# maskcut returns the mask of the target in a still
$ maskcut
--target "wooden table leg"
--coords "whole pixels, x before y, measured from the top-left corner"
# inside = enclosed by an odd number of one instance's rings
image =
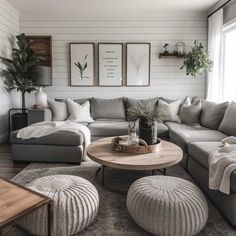
[[[52,202],[47,205],[48,221],[48,236],[53,236],[53,204]]]

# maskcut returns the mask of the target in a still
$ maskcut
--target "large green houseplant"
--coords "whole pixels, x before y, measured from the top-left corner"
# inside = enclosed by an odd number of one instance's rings
[[[0,57],[0,58],[7,67],[8,68],[0,73],[6,78],[6,82],[10,90],[15,89],[20,92],[21,92],[21,96],[23,113],[21,113],[21,122],[26,123],[27,121],[27,117],[24,110],[26,107],[25,98],[25,94],[37,89],[33,86],[33,82],[36,77],[36,72],[41,60],[33,51],[31,47],[31,43],[23,33],[16,36],[18,48],[12,48],[12,55],[11,59],[9,58]]]
[[[186,74],[187,75],[191,75],[195,77],[198,75],[202,74],[204,72],[210,71],[213,66],[213,61],[209,59],[208,52],[204,49],[203,45],[195,40],[194,42],[194,46],[192,47],[190,52],[186,54],[183,64],[180,68],[181,70],[185,68]]]

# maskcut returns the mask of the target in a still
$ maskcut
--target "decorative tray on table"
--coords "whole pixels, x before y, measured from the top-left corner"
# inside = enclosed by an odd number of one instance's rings
[[[123,136],[119,137],[116,137],[112,139],[111,143],[112,149],[118,152],[127,153],[137,154],[141,154],[157,152],[160,148],[162,143],[161,139],[158,138],[158,142],[155,144],[151,145],[147,145],[147,144],[144,140],[140,139],[139,140],[139,146],[131,146],[127,145],[128,136]]]

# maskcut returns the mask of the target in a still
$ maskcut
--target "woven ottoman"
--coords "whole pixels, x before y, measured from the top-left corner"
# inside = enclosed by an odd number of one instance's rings
[[[79,232],[86,228],[93,221],[97,214],[99,203],[99,197],[96,188],[88,181],[80,177],[69,175],[53,175],[36,179],[26,186],[27,187],[33,190],[49,197],[53,200],[53,231],[55,236],[68,236]],[[17,224],[31,233],[38,236],[47,236],[47,212],[46,208],[41,208],[18,221]]]
[[[208,216],[208,207],[207,202],[202,192],[197,186],[190,182],[176,177],[158,176],[151,176],[149,177],[145,177],[138,180],[132,184],[128,192],[127,199],[127,207],[130,214],[134,221],[141,227],[152,234],[162,236],[188,236],[197,234],[205,226]]]

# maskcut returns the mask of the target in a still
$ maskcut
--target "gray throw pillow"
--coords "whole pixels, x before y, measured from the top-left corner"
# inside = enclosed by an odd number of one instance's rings
[[[125,111],[125,103],[124,98],[108,99],[106,99],[92,98],[91,103],[91,112],[93,119],[125,119],[126,116]]]
[[[221,122],[222,122],[225,112],[229,104],[228,102],[220,103],[211,102],[206,100],[205,99],[202,103],[202,108],[200,120],[201,125],[210,129],[218,130]]]
[[[144,99],[135,99],[127,98],[126,100],[127,110],[132,107],[136,107],[139,106],[143,107],[144,106],[148,107],[153,110],[157,108],[157,106],[158,98]],[[132,115],[127,112],[127,120],[136,120],[137,118],[137,117]]]
[[[182,122],[188,124],[199,123],[200,121],[201,105],[201,100],[196,100],[192,103],[191,104],[191,99],[188,97],[186,97],[183,102],[180,109],[180,115],[179,113]]]
[[[219,130],[227,134],[232,136],[236,136],[236,102],[231,102],[226,111],[224,116],[223,120],[220,125]]]
[[[168,103],[162,100],[159,100],[158,103],[157,111],[158,117],[161,121],[171,121],[179,123],[181,123],[181,122],[180,118],[178,114],[179,114],[180,104],[181,106],[181,99],[174,101],[170,103]]]
[[[52,112],[52,120],[55,121],[65,121],[67,119],[69,115],[67,107],[67,104],[64,102],[48,101],[49,106]]]

